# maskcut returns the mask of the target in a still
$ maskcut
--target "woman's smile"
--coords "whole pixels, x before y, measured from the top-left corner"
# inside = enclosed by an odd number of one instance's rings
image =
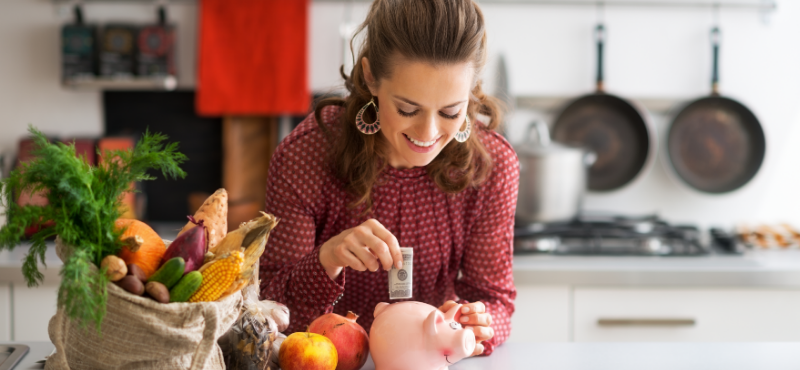
[[[437,137],[433,140],[425,142],[417,140],[413,138],[406,134],[402,134],[406,139],[408,146],[414,151],[418,153],[427,153],[431,151],[435,148],[435,144],[437,144],[442,137],[441,135]]]

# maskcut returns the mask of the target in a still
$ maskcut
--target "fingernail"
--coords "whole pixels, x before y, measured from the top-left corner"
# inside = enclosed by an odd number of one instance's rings
[[[461,317],[460,321],[463,323],[465,323],[469,321],[469,318],[467,317]]]
[[[402,269],[403,266],[403,262],[402,261],[398,261],[397,263],[397,267],[398,269]]]
[[[462,309],[462,313],[466,314],[470,312],[470,311],[469,307],[464,306]]]

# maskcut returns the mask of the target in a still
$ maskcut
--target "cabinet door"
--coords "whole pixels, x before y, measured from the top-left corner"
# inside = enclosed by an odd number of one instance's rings
[[[515,303],[515,312],[512,316],[511,323],[511,334],[507,342],[564,342],[569,341],[570,303],[570,288],[566,286],[517,286],[517,297]]]
[[[7,342],[12,340],[11,335],[11,287],[10,283],[0,283],[0,342],[6,341]]]
[[[37,287],[29,288],[24,284],[14,284],[13,289],[13,313],[14,337],[11,339],[17,341],[49,341],[48,326],[50,318],[56,313],[58,285],[57,283],[46,283]]]
[[[574,292],[574,341],[718,341],[723,342],[800,341],[800,290],[764,289],[623,289],[576,288]]]

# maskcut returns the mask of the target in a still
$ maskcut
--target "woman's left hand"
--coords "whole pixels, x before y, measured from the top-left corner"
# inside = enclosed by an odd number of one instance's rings
[[[463,304],[460,310],[462,315],[456,315],[456,320],[466,328],[470,328],[474,333],[476,340],[476,348],[471,356],[481,355],[485,349],[481,342],[492,338],[494,334],[494,330],[490,326],[492,322],[491,314],[486,313],[485,305],[479,301],[477,302]],[[438,309],[444,313],[459,303],[449,300]]]

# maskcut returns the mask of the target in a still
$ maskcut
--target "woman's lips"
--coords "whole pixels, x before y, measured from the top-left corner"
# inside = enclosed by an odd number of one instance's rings
[[[411,149],[412,150],[418,153],[428,153],[432,151],[436,146],[436,145],[441,138],[441,135],[440,137],[436,139],[434,144],[426,147],[419,146],[413,143],[409,138],[409,137],[404,134],[403,133],[404,139],[405,137],[406,142]]]

